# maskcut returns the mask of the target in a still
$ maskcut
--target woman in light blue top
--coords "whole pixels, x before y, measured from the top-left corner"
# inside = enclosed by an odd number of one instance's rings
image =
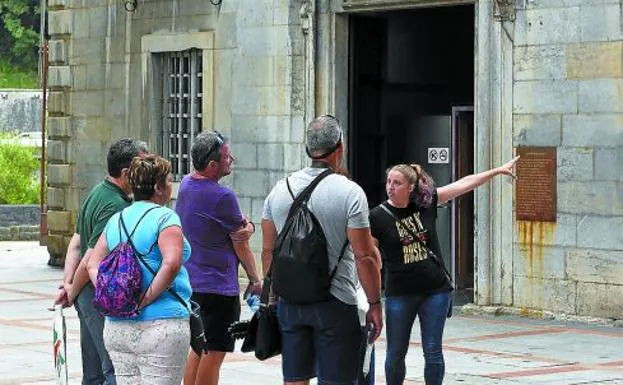
[[[120,227],[121,215],[136,250],[155,273],[155,277],[141,262],[142,278],[141,288],[144,296],[139,307],[139,316],[125,318],[105,317],[104,341],[114,366],[118,385],[131,384],[180,385],[189,347],[190,335],[188,306],[191,293],[191,288],[187,272],[183,265],[189,258],[191,249],[189,244],[182,234],[180,220],[175,212],[164,206],[170,201],[172,186],[171,167],[168,161],[158,156],[135,157],[129,168],[128,177],[134,195],[135,203],[111,217],[88,261],[88,268],[91,281],[96,284],[98,267],[103,258],[122,241],[127,241],[125,233]],[[170,287],[186,302],[186,307],[166,290]]]

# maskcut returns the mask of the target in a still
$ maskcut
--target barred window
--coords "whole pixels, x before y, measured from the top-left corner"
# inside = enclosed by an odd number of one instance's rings
[[[180,181],[184,175],[189,173],[192,168],[190,152],[195,136],[201,131],[202,123],[202,95],[202,50],[193,50],[163,53],[159,55],[161,62],[159,67],[162,72],[161,106],[162,116],[162,142],[161,147],[163,156],[170,160],[172,167],[172,173],[175,181]]]

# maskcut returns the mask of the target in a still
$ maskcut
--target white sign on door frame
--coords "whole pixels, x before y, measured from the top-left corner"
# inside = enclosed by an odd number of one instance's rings
[[[450,152],[448,147],[437,147],[433,148],[428,148],[428,164],[448,164],[450,161]]]

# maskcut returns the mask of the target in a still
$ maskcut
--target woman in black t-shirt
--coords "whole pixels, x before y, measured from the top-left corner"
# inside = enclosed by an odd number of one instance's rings
[[[387,351],[385,367],[387,385],[402,385],[405,377],[405,357],[408,351],[410,336],[415,318],[419,316],[425,364],[424,375],[426,385],[442,385],[445,367],[442,351],[442,335],[450,304],[452,285],[445,272],[436,230],[437,206],[477,188],[497,175],[512,175],[512,169],[519,156],[502,166],[477,174],[467,176],[446,186],[435,188],[433,181],[419,165],[400,164],[392,167],[387,173],[386,190],[389,199],[370,211],[371,234],[377,239],[382,253],[385,278],[385,299]]]

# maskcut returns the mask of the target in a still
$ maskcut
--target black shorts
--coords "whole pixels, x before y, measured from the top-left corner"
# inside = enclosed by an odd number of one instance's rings
[[[228,331],[229,326],[234,322],[239,321],[241,309],[240,300],[239,296],[227,296],[209,293],[192,293],[191,299],[197,302],[201,308],[201,317],[203,322],[207,344],[207,351],[234,352],[235,341],[230,335]]]

